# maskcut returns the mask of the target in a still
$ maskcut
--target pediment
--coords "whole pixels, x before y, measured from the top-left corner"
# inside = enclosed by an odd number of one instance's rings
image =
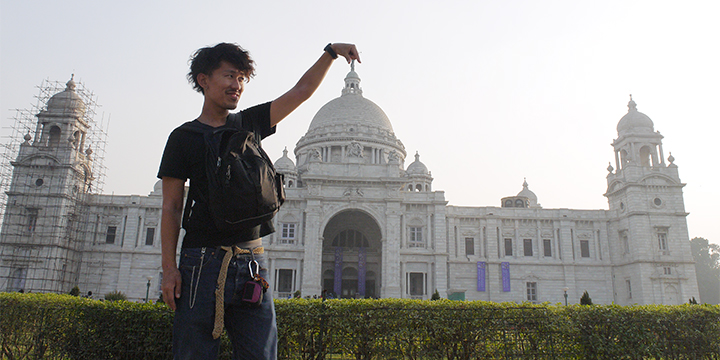
[[[671,179],[664,176],[653,175],[645,178],[641,181],[642,184],[647,185],[662,186],[675,185],[678,183]]]
[[[19,163],[26,166],[56,166],[60,164],[59,160],[52,156],[42,154],[40,155],[31,155],[19,160]]]

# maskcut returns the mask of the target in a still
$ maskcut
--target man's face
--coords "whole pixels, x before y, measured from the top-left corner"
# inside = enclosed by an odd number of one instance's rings
[[[244,89],[245,77],[241,71],[229,63],[222,61],[219,68],[216,69],[209,75],[202,74],[198,75],[198,80],[204,91],[205,101],[219,108],[227,110],[232,110],[236,108],[240,97]]]

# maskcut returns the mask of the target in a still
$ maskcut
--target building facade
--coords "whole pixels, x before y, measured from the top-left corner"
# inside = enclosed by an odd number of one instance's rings
[[[615,166],[608,166],[607,184],[608,210],[543,209],[525,181],[519,194],[500,199],[500,206],[463,207],[448,205],[443,192],[432,189],[433,176],[417,154],[405,168],[407,154],[381,107],[364,97],[357,72],[350,70],[340,96],[326,104],[315,115],[306,134],[296,143],[293,162],[287,152],[274,165],[284,174],[287,200],[274,219],[277,232],[264,238],[272,290],[276,298],[290,297],[298,291],[304,296],[368,297],[429,299],[434,291],[451,299],[499,301],[562,302],[566,293],[571,304],[577,302],[584,291],[588,291],[595,303],[638,304],[679,304],[699,295],[691,253],[680,177],[672,156],[664,160],[661,135],[631,99],[628,113],[618,122],[618,137],[614,140]],[[66,91],[53,97],[39,116],[35,138],[27,134],[15,162],[11,189],[0,237],[0,289],[8,291],[21,290],[67,292],[74,286],[99,295],[118,290],[137,300],[158,298],[161,279],[159,229],[162,197],[160,181],[148,196],[122,196],[87,193],[93,175],[82,165],[93,158],[82,150],[83,123],[71,114],[83,110],[77,100],[59,101],[54,97],[73,98],[70,83]]]

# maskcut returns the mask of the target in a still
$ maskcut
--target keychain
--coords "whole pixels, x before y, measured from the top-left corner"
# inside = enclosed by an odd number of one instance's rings
[[[246,282],[243,288],[241,299],[245,304],[253,306],[260,306],[263,298],[263,295],[267,290],[269,286],[266,280],[259,275],[259,263],[255,260],[248,263],[250,274],[252,279]]]

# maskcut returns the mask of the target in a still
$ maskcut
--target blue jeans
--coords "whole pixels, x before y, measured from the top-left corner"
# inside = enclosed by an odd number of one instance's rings
[[[220,339],[213,339],[212,334],[214,325],[217,281],[225,251],[218,248],[192,248],[182,249],[179,268],[182,276],[182,288],[180,298],[176,300],[177,305],[173,328],[173,353],[176,360],[190,359],[194,360],[217,359]],[[248,264],[254,258],[260,265],[260,274],[263,278],[268,279],[264,255],[235,255],[229,264],[224,295],[225,308],[224,323],[233,347],[233,359],[277,359],[277,331],[274,304],[269,292],[265,293],[260,307],[251,307],[234,298],[236,289],[242,289],[245,283],[251,279]]]

